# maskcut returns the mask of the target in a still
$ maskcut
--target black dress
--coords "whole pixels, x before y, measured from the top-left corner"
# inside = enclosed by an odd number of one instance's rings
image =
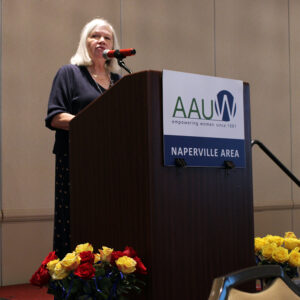
[[[67,252],[71,252],[70,245],[70,202],[69,179],[69,140],[68,131],[54,128],[51,125],[51,121],[54,116],[59,113],[69,113],[75,115],[87,105],[103,93],[105,89],[95,82],[85,66],[65,65],[59,69],[54,79],[49,99],[47,115],[45,122],[48,128],[56,131],[55,136],[55,142],[53,152],[56,156],[55,185],[55,207],[54,230],[54,243],[53,248],[59,258],[63,258]],[[120,79],[120,75],[111,73],[111,82],[114,83]]]

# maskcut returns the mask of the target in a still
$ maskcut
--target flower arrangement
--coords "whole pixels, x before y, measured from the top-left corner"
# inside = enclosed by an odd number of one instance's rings
[[[255,246],[255,252],[257,264],[277,264],[281,266],[289,277],[292,278],[298,277],[298,267],[300,267],[300,241],[293,232],[286,232],[284,237],[268,235],[262,238],[260,237],[256,237],[254,242]]]
[[[94,253],[93,246],[88,243],[78,245],[73,253],[68,253],[62,260],[58,259],[54,251],[49,253],[42,263],[38,270],[34,273],[30,280],[31,284],[39,286],[48,286],[48,293],[53,294],[57,300],[80,300],[78,299],[86,300],[91,299],[96,300],[109,299],[113,299],[117,300],[126,299],[125,295],[134,292],[140,292],[142,287],[145,283],[140,279],[138,274],[147,275],[147,270],[133,248],[127,246],[124,251],[114,251],[113,249],[103,246],[98,253]]]

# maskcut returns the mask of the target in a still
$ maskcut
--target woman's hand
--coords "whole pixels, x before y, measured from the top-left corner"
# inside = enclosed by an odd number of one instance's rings
[[[71,114],[67,113],[59,113],[53,117],[51,122],[51,126],[58,129],[69,130],[69,126],[70,122],[75,116]]]

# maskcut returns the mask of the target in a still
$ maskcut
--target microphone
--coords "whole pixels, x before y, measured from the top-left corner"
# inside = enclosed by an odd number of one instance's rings
[[[107,49],[103,51],[103,57],[106,59],[112,58],[114,57],[118,59],[122,59],[128,56],[134,55],[136,54],[136,50],[134,48],[131,48],[127,49],[123,49],[109,50]]]

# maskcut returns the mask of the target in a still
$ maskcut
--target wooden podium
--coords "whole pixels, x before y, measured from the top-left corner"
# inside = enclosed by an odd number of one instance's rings
[[[214,278],[254,264],[253,239],[253,206],[250,125],[249,85],[244,83],[244,89],[246,168],[227,170],[220,168],[187,168],[163,167],[162,94],[162,72],[145,71],[123,77],[118,83],[77,115],[71,123],[70,136],[71,200],[71,235],[72,247],[79,243],[90,242],[96,249],[103,245],[122,250],[127,245],[135,248],[149,270],[146,291],[137,299],[158,300],[196,300],[207,299]]]

